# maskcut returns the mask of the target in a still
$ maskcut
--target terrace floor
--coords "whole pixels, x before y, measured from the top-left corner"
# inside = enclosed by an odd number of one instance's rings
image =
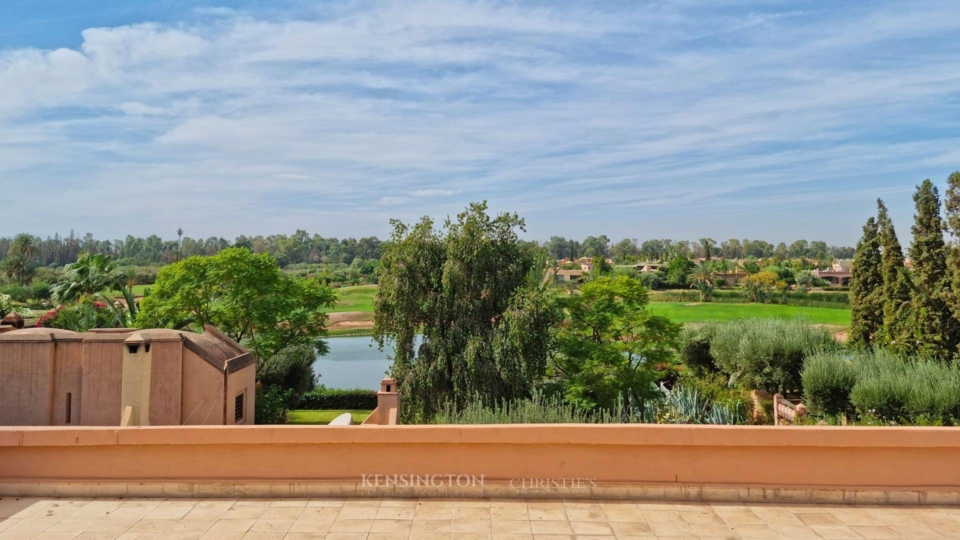
[[[618,501],[501,500],[390,500],[384,499],[266,500],[30,499],[0,498],[0,540],[417,540],[421,539],[558,540],[578,538],[642,538],[699,539],[714,538],[807,539],[883,539],[960,538],[960,507],[785,505],[756,505],[688,503],[641,503]]]

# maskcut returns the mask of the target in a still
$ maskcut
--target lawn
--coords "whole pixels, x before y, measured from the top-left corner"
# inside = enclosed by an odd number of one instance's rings
[[[337,305],[329,312],[345,312],[349,311],[374,312],[374,300],[377,289],[377,285],[360,285],[362,286],[341,287],[334,290],[338,297]]]
[[[803,307],[775,304],[694,303],[664,302],[653,302],[647,305],[652,313],[665,316],[679,323],[693,323],[711,321],[723,321],[746,318],[790,318],[798,315],[809,319],[812,323],[839,326],[850,326],[850,309],[844,309]]]
[[[371,414],[372,410],[290,410],[287,415],[287,423],[299,425],[326,425],[338,416],[345,413],[350,413],[355,424],[360,424]]]

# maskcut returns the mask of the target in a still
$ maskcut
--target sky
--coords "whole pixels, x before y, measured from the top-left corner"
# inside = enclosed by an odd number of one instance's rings
[[[852,246],[879,196],[885,200],[902,236],[909,233],[913,188],[928,177],[943,188],[947,175],[960,165],[960,1],[641,0],[516,2],[447,0],[373,1],[3,0],[0,4],[0,211],[7,237],[23,230],[44,236],[73,230],[106,238],[153,234],[175,239],[177,227],[194,237],[291,233],[297,229],[336,237],[389,234],[389,220],[454,215],[472,201],[488,200],[491,210],[516,212],[526,219],[528,238],[607,236],[614,238],[756,238],[776,242],[802,238]]]

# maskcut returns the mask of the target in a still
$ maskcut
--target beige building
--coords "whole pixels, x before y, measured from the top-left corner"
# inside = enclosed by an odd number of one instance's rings
[[[249,352],[215,328],[207,326],[203,334],[165,329],[107,329],[81,333],[49,328],[31,328],[0,333],[0,425],[50,426],[69,425],[87,426],[212,425],[254,424],[255,359]]]

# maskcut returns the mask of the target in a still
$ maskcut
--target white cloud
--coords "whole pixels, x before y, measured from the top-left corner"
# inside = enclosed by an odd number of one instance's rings
[[[772,236],[794,237],[801,222],[815,235],[851,242],[864,215],[848,211],[830,223],[818,214],[848,194],[868,199],[956,167],[957,130],[951,119],[960,116],[960,43],[942,38],[960,31],[960,5],[932,2],[843,5],[821,2],[805,13],[777,9],[777,3],[752,2],[740,10],[696,2],[619,6],[562,2],[544,7],[502,2],[387,0],[326,5],[314,17],[266,18],[214,6],[195,10],[200,19],[165,25],[150,23],[86,30],[78,49],[0,51],[0,182],[17,202],[4,210],[14,219],[62,230],[74,227],[109,236],[123,219],[143,235],[177,227],[229,236],[309,228],[342,235],[384,234],[388,217],[454,214],[466,200],[489,199],[494,209],[526,212],[532,235],[680,236],[708,226],[716,236],[752,234],[749,221],[728,220],[733,205],[744,220],[762,221],[773,204],[788,225],[763,224]],[[149,200],[148,212],[129,201]]]

